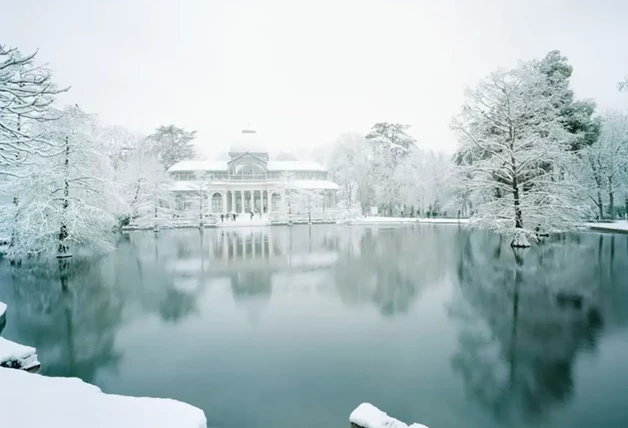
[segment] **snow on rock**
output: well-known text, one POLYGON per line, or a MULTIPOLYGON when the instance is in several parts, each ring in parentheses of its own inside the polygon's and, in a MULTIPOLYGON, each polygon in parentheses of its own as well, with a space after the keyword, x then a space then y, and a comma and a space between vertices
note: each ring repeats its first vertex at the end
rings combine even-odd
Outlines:
POLYGON ((5 314, 7 309, 7 305, 4 303, 0 301, 0 318, 2 318, 5 314))
POLYGON ((40 367, 35 348, 18 344, 0 337, 0 367, 2 367, 32 371, 36 370, 40 367))
POLYGON ((138 428, 142 427, 161 428, 206 428, 207 422, 203 411, 195 407, 175 400, 140 397, 133 397, 105 394, 97 387, 83 382, 75 378, 56 378, 26 373, 21 371, 0 368, 0 426, 15 428, 30 428, 37 427, 60 428, 138 428))
POLYGON ((389 416, 384 412, 369 403, 362 403, 352 412, 349 419, 351 423, 361 428, 429 428, 424 425, 416 423, 409 426, 398 420, 389 416))

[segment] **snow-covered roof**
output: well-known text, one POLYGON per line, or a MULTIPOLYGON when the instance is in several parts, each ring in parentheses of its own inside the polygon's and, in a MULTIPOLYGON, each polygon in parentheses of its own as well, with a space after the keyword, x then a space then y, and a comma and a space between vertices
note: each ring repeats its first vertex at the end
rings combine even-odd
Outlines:
POLYGON ((175 164, 168 169, 168 172, 176 172, 180 171, 184 172, 205 171, 227 171, 227 161, 182 161, 175 164))
MULTIPOLYGON (((340 187, 335 183, 325 180, 291 180, 289 183, 289 187, 293 189, 312 190, 336 190, 340 187)), ((173 181, 170 186, 170 190, 179 192, 190 191, 198 191, 200 187, 198 183, 193 181, 173 181)))
MULTIPOLYGON (((206 171, 227 171, 228 167, 228 161, 182 161, 175 164, 169 168, 168 172, 183 172, 206 171)), ((310 161, 269 161, 267 164, 267 171, 326 171, 325 167, 316 162, 310 161)))
POLYGON ((336 190, 340 187, 337 184, 330 181, 322 180, 294 180, 289 182, 289 187, 295 189, 330 190, 336 190))
POLYGON ((326 171, 325 167, 320 164, 316 162, 310 161, 269 161, 267 165, 268 171, 326 171))

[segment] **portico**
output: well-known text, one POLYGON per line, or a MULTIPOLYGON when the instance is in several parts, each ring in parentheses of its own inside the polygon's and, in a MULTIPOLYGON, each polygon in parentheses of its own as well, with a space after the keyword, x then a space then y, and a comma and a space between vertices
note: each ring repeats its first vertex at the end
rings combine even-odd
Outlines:
POLYGON ((212 205, 212 212, 226 213, 237 213, 241 214, 253 212, 265 214, 269 212, 269 207, 272 208, 269 203, 269 191, 265 189, 234 189, 230 190, 226 189, 221 192, 222 203, 220 207, 212 205))

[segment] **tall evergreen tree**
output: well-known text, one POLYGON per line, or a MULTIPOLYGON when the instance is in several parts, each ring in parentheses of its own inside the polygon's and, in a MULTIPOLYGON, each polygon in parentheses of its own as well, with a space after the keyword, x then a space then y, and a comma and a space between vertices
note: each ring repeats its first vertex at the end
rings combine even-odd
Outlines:
POLYGON ((536 66, 540 72, 547 76, 549 84, 548 88, 557 108, 565 130, 574 136, 570 144, 570 150, 577 151, 590 146, 597 141, 600 133, 600 120, 595 115, 596 103, 592 100, 577 100, 570 86, 570 78, 573 72, 573 67, 568 63, 568 59, 557 50, 552 50, 542 60, 538 61, 536 66))
POLYGON ((197 131, 188 131, 174 125, 160 126, 149 138, 153 145, 154 151, 158 154, 165 169, 169 168, 176 163, 184 160, 188 160, 195 157, 196 151, 193 145, 193 141, 196 137, 197 131))

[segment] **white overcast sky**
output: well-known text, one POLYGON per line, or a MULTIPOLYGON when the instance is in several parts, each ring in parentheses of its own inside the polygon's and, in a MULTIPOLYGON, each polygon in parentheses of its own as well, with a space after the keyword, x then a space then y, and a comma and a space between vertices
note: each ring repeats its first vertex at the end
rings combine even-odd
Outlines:
POLYGON ((367 132, 372 122, 383 121, 408 123, 422 147, 448 150, 456 145, 448 125, 461 104, 464 88, 498 67, 515 65, 517 60, 539 58, 551 49, 560 49, 574 67, 573 86, 578 97, 595 98, 601 110, 628 107, 628 93, 618 94, 615 83, 628 73, 628 0, 316 0, 310 1, 288 0, 0 0, 0 42, 28 52, 40 48, 39 59, 50 64, 59 83, 73 88, 62 100, 99 115, 104 123, 121 125, 147 134, 160 124, 174 124, 199 131, 198 146, 209 155, 227 147, 231 138, 250 122, 270 148, 281 150, 302 149, 329 143, 343 132, 367 132))

